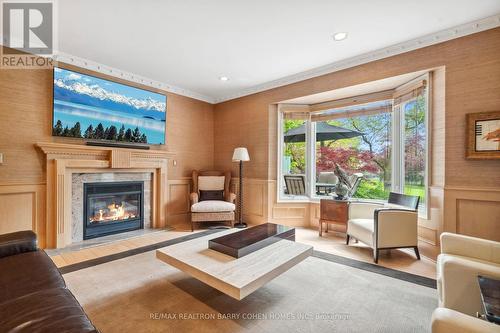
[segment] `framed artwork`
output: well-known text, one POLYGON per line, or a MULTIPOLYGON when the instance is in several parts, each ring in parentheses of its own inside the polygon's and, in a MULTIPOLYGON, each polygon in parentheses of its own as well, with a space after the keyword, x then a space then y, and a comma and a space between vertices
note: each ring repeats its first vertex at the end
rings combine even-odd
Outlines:
POLYGON ((467 114, 467 140, 466 159, 500 159, 500 111, 493 112, 487 112, 467 114))

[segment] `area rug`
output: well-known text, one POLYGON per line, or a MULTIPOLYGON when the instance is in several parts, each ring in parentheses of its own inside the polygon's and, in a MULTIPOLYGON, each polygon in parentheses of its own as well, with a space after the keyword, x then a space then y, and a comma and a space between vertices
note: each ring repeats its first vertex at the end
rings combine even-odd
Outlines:
POLYGON ((305 260, 241 301, 237 301, 172 267, 156 259, 154 250, 98 264, 66 273, 64 277, 69 288, 80 302, 96 327, 102 332, 181 332, 315 332, 429 332, 432 311, 437 307, 436 290, 417 283, 410 282, 314 256, 305 260))

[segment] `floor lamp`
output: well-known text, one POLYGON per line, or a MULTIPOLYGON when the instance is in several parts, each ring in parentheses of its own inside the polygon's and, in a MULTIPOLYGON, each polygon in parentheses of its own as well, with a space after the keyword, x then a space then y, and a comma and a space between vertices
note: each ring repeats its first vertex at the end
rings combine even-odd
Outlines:
POLYGON ((238 219, 238 223, 235 224, 234 227, 239 228, 245 228, 248 226, 244 223, 242 218, 243 214, 243 162, 250 160, 247 148, 241 147, 237 147, 239 148, 235 148, 232 159, 233 162, 239 162, 239 184, 238 207, 239 214, 238 219))

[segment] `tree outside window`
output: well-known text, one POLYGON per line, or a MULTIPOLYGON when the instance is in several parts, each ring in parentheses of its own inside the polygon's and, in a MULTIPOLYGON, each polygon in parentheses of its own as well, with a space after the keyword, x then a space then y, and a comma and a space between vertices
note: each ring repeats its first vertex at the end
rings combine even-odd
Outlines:
POLYGON ((426 126, 425 122, 426 106, 425 96, 420 96, 415 99, 406 102, 403 107, 404 113, 404 190, 405 194, 415 195, 420 197, 420 202, 422 206, 425 204, 425 179, 426 157, 426 126))
POLYGON ((331 120, 327 121, 328 124, 360 132, 363 134, 354 138, 316 143, 316 172, 318 177, 321 172, 332 172, 337 164, 349 174, 362 173, 364 177, 354 196, 359 198, 378 199, 386 199, 391 189, 391 113, 379 113, 381 114, 359 116, 355 117, 331 120))

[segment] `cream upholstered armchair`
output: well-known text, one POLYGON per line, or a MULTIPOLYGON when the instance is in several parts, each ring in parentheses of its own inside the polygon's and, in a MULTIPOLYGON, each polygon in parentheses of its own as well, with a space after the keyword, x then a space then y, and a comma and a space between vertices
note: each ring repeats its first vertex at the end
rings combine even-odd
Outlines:
POLYGON ((417 235, 418 207, 419 197, 407 195, 391 192, 387 203, 383 204, 360 202, 351 202, 349 205, 349 217, 347 227, 346 245, 349 244, 350 236, 372 247, 373 251, 374 262, 378 263, 379 250, 384 249, 407 248, 413 248, 415 252, 417 259, 420 259, 418 248, 417 235))
POLYGON ((481 319, 476 318, 476 313, 483 314, 478 279, 478 275, 482 275, 496 279, 500 279, 500 242, 491 241, 478 238, 450 233, 442 233, 440 237, 441 241, 441 252, 437 260, 437 285, 439 308, 434 311, 432 319, 432 332, 436 333, 461 332, 500 332, 500 326, 493 324, 481 319))
POLYGON ((191 229, 194 230, 194 224, 197 223, 219 221, 227 221, 234 225, 235 213, 235 203, 236 195, 230 192, 231 172, 209 171, 198 171, 194 170, 192 174, 192 179, 193 183, 192 192, 190 196, 191 202, 191 229))
POLYGON ((474 333, 500 333, 500 326, 482 319, 476 318, 454 310, 440 307, 433 311, 431 322, 432 333, 455 333, 459 332, 474 333))

